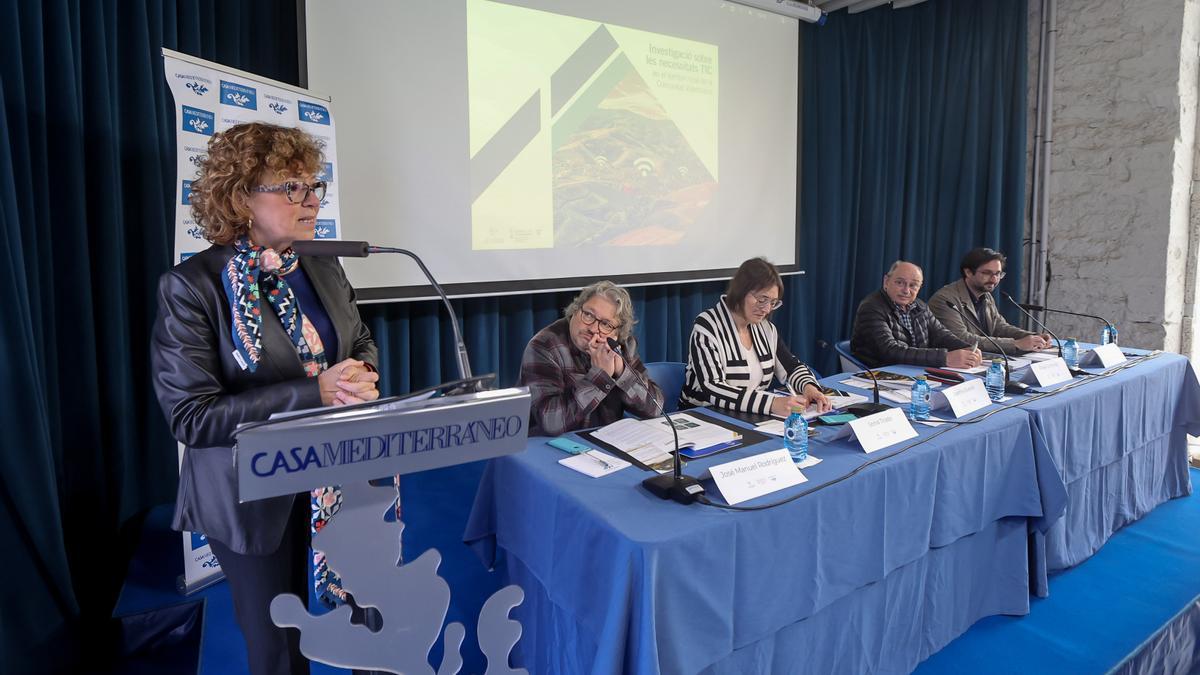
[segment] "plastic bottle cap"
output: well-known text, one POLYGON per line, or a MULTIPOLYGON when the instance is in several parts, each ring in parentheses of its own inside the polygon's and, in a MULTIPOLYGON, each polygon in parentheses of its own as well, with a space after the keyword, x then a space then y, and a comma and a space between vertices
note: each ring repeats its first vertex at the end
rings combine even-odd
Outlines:
POLYGON ((792 406, 791 408, 791 412, 796 413, 803 413, 804 410, 805 409, 799 406, 792 406))
POLYGON ((916 380, 920 381, 924 381, 927 379, 926 375, 921 374, 923 375, 918 375, 916 376, 916 380))
POLYGON ((993 364, 1002 364, 1002 362, 1000 358, 995 358, 991 360, 993 364))

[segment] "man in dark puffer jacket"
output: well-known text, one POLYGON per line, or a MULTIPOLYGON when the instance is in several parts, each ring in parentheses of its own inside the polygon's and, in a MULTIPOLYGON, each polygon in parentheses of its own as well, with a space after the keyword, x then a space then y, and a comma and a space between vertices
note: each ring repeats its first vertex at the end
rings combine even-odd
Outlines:
POLYGON ((866 297, 859 305, 855 319, 851 342, 851 350, 855 357, 871 368, 892 364, 904 364, 939 367, 970 368, 981 364, 982 356, 976 345, 964 342, 944 327, 924 303, 916 298, 923 281, 923 273, 916 264, 897 260, 884 277, 882 289, 866 297))

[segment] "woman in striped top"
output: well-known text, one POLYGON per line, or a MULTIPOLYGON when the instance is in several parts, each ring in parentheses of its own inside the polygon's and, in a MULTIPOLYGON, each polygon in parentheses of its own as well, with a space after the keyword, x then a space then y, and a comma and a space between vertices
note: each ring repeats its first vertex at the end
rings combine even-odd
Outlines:
POLYGON ((798 360, 779 339, 776 328, 767 318, 771 312, 782 305, 783 283, 775 267, 763 258, 753 258, 743 263, 738 269, 717 306, 702 313, 696 318, 689 341, 687 370, 680 400, 680 407, 707 405, 738 411, 786 416, 794 405, 803 408, 813 405, 822 411, 830 409, 830 403, 819 387, 809 368, 798 360), (772 380, 777 377, 791 393, 779 395, 769 392, 772 380))

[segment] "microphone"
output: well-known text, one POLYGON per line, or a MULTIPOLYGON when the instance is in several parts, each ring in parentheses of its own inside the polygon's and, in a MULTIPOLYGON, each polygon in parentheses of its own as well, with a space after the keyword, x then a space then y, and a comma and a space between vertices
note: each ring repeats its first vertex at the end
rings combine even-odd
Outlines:
POLYGON ((977 318, 970 316, 963 306, 955 304, 952 300, 946 300, 947 304, 958 313, 966 324, 969 317, 979 330, 981 335, 986 338, 1002 357, 1004 361, 1004 370, 1005 392, 1022 394, 1027 393, 1028 385, 1010 380, 1011 370, 1007 353, 1002 349, 997 341, 984 330, 977 318))
MULTIPOLYGON (((668 413, 664 409, 661 415, 666 421, 672 432, 674 440, 673 469, 672 473, 653 476, 642 481, 642 486, 652 494, 662 499, 670 499, 684 505, 691 504, 705 494, 705 489, 697 479, 682 474, 678 432, 668 413)), ((631 367, 625 356, 622 346, 615 338, 607 337, 607 345, 619 355, 627 368, 631 367)))
POLYGON ((366 241, 310 240, 298 240, 293 242, 292 249, 298 255, 320 256, 327 257, 331 256, 342 257, 366 257, 372 252, 371 247, 366 241))
POLYGON ((873 402, 867 403, 867 402, 852 404, 842 409, 846 412, 853 414, 857 417, 864 417, 887 410, 891 407, 880 403, 879 398, 879 383, 872 369, 867 368, 864 372, 869 376, 873 383, 873 402))
MULTIPOLYGON (((460 379, 466 380, 472 378, 468 355, 456 315, 448 297, 419 256, 409 250, 398 248, 373 246, 364 241, 310 240, 298 240, 293 242, 292 249, 296 254, 323 257, 366 257, 371 254, 384 253, 395 253, 407 256, 414 260, 445 305, 449 315, 457 351, 457 363, 460 379)), ((472 385, 478 387, 481 383, 477 381, 472 385)))
POLYGON ((1094 319, 1104 324, 1106 328, 1116 329, 1114 324, 1101 316, 1051 308, 1040 305, 1024 303, 1015 303, 1022 309, 1032 312, 1049 312, 1094 319))
MULTIPOLYGON (((1013 304, 1026 316, 1032 321, 1048 333, 1054 340, 1057 346, 1058 356, 1062 359, 1062 342, 1054 332, 1049 329, 1047 325, 1040 321, 1029 312, 1023 304, 1018 302, 1007 292, 1001 291, 1001 293, 1009 302, 1013 304)), ((1073 375, 1091 376, 1091 373, 1075 368, 1073 368, 1068 365, 1069 372, 1073 375)))

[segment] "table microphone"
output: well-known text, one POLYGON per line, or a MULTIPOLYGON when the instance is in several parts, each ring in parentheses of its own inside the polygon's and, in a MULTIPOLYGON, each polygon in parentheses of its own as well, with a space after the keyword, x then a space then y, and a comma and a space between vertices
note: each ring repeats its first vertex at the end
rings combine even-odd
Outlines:
POLYGON ((867 368, 864 372, 869 376, 873 383, 873 402, 863 402, 850 405, 843 408, 845 412, 853 414, 857 417, 861 418, 887 410, 892 406, 880 403, 879 384, 877 379, 871 368, 867 368))
POLYGON ((946 300, 947 304, 958 313, 965 323, 970 319, 979 330, 982 337, 986 338, 1003 358, 1004 362, 1004 371, 1005 391, 1009 393, 1027 394, 1028 385, 1010 380, 1011 371, 1007 353, 1002 349, 997 341, 984 330, 980 322, 974 317, 970 317, 969 313, 965 311, 965 303, 961 305, 956 304, 951 300, 946 300))
MULTIPOLYGON (((457 351, 457 363, 460 379, 468 379, 472 377, 468 355, 456 315, 448 297, 419 256, 409 250, 398 248, 373 246, 364 241, 314 240, 298 240, 293 242, 292 249, 298 256, 339 257, 366 257, 372 254, 383 253, 398 253, 409 257, 414 260, 445 305, 449 315, 457 351)), ((474 386, 480 386, 477 381, 474 386)))
MULTIPOLYGON (((1062 358, 1062 342, 1054 332, 1050 330, 1046 324, 1039 320, 1032 314, 1026 310, 1024 305, 1016 301, 1011 295, 1003 291, 999 291, 1008 301, 1014 305, 1026 316, 1049 334, 1055 341, 1059 357, 1062 358)), ((1091 376, 1093 374, 1068 365, 1069 372, 1073 375, 1091 376)))
POLYGON ((1094 319, 1104 324, 1106 328, 1116 329, 1114 324, 1101 316, 1051 308, 1040 305, 1024 303, 1017 303, 1020 308, 1033 312, 1049 312, 1094 319))
MULTIPOLYGON (((671 473, 653 476, 642 481, 642 486, 652 494, 662 499, 670 499, 681 504, 691 504, 705 494, 705 489, 697 479, 682 474, 682 466, 677 428, 664 408, 661 416, 665 419, 673 434, 675 450, 673 457, 673 469, 671 473)), ((631 367, 625 356, 622 345, 615 338, 607 337, 607 344, 622 360, 627 368, 631 367)))

